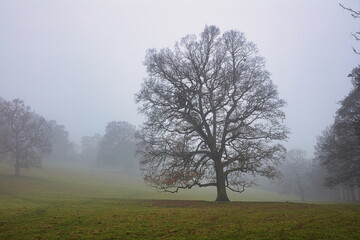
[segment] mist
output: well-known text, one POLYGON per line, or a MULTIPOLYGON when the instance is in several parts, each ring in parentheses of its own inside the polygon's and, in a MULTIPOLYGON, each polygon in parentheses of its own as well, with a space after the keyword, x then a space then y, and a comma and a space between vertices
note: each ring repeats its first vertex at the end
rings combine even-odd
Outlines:
POLYGON ((360 222, 360 64, 359 0, 293 0, 226 0, 222 1, 208 0, 105 0, 0 0, 0 239, 267 239, 358 239, 360 222))
MULTIPOLYGON (((41 1, 1 1, 0 6, 0 81, 1 85, 0 96, 8 100, 20 98, 47 119, 52 119, 64 125, 69 132, 71 140, 79 145, 83 136, 103 133, 108 122, 116 120, 129 122, 137 126, 144 120, 137 112, 134 95, 139 89, 146 74, 143 63, 146 50, 150 48, 171 47, 185 35, 200 32, 205 25, 215 24, 223 30, 238 29, 244 32, 248 39, 257 44, 260 52, 266 59, 267 68, 279 90, 280 96, 287 101, 286 116, 286 124, 292 132, 286 144, 288 148, 301 148, 312 154, 317 137, 332 121, 339 102, 349 91, 351 86, 347 76, 359 61, 351 48, 357 44, 350 34, 357 30, 357 23, 344 9, 340 8, 337 1, 324 1, 309 1, 243 1, 238 3, 233 1, 218 2, 199 1, 195 3, 188 1, 120 1, 60 1, 51 2, 41 1)), ((358 1, 344 1, 343 5, 357 7, 358 1)))

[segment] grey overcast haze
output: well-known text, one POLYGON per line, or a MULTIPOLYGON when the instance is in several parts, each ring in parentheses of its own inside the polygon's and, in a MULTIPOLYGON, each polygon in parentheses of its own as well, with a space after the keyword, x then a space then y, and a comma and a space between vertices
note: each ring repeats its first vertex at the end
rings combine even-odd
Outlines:
POLYGON ((9 100, 20 98, 35 111, 46 118, 55 120, 66 127, 72 141, 79 143, 82 136, 89 136, 95 133, 103 134, 107 122, 116 120, 129 122, 137 126, 143 121, 144 117, 138 114, 133 95, 139 90, 146 73, 143 63, 147 48, 173 47, 176 41, 188 34, 198 34, 203 30, 205 25, 216 25, 223 32, 234 29, 244 32, 248 40, 256 43, 261 54, 266 60, 266 68, 271 74, 273 82, 278 86, 279 94, 287 103, 286 112, 286 124, 291 133, 285 147, 305 149, 311 157, 316 139, 326 127, 332 123, 340 100, 350 92, 351 84, 348 75, 354 67, 358 65, 360 56, 353 53, 352 46, 360 49, 360 45, 350 34, 360 30, 359 20, 355 20, 348 12, 340 7, 339 3, 360 10, 360 0, 225 0, 221 1, 199 0, 116 0, 60 0, 0 0, 0 97, 9 100))

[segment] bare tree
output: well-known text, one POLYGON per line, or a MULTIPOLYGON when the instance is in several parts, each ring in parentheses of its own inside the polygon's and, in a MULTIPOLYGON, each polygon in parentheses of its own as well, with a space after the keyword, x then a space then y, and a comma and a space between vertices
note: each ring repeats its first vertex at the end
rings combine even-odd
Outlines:
POLYGON ((50 134, 50 129, 45 119, 34 113, 29 106, 26 106, 22 100, 16 99, 12 101, 2 101, 0 105, 0 152, 5 153, 9 163, 13 165, 15 169, 15 175, 20 176, 20 168, 40 167, 42 155, 46 153, 50 153, 51 147, 49 140, 50 134))
POLYGON ((284 163, 280 167, 282 175, 280 182, 283 192, 287 192, 294 193, 297 195, 299 195, 302 201, 305 201, 305 192, 309 187, 310 183, 309 179, 311 171, 311 162, 306 157, 306 151, 299 149, 293 149, 288 151, 286 155, 286 159, 284 163))
POLYGON ((148 76, 135 100, 140 104, 140 111, 147 116, 146 121, 138 133, 140 162, 146 181, 156 188, 170 192, 176 192, 180 189, 188 189, 195 186, 202 187, 213 186, 217 188, 217 201, 229 201, 225 188, 238 192, 254 183, 245 177, 251 175, 260 175, 272 178, 277 176, 276 164, 282 159, 285 150, 279 141, 286 138, 287 130, 283 124, 285 115, 282 109, 286 103, 279 98, 277 90, 264 67, 264 59, 260 57, 255 44, 247 41, 243 33, 234 30, 226 32, 221 36, 218 28, 214 26, 206 26, 200 36, 188 35, 175 45, 175 49, 148 50, 144 64, 147 68, 148 76))
MULTIPOLYGON (((352 8, 347 7, 343 6, 345 5, 339 4, 342 8, 350 12, 351 16, 355 19, 360 19, 360 11, 353 10, 352 8)), ((360 32, 358 31, 359 32, 352 33, 352 35, 355 39, 355 40, 359 41, 360 39, 360 32)), ((360 54, 360 52, 353 47, 353 51, 357 54, 360 54)))

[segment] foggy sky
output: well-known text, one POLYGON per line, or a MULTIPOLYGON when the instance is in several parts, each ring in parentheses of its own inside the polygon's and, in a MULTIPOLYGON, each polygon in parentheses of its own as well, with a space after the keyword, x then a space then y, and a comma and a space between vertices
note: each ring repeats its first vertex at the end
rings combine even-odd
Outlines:
MULTIPOLYGON (((272 79, 278 87, 281 98, 286 100, 287 125, 291 131, 286 147, 304 149, 311 155, 318 135, 332 122, 340 100, 350 91, 351 83, 347 76, 359 62, 359 55, 354 54, 351 47, 360 46, 351 36, 351 32, 359 31, 359 21, 354 20, 347 11, 340 8, 336 0, 243 0, 239 1, 179 0, 145 0, 141 1, 107 0, 53 0, 0 0, 0 97, 10 100, 17 98, 22 99, 38 113, 49 119, 55 120, 66 127, 72 140, 78 142, 83 135, 103 134, 106 124, 110 121, 116 120, 127 121, 136 125, 141 124, 143 118, 137 114, 137 107, 134 102, 134 94, 139 90, 146 73, 142 63, 148 48, 172 47, 178 41, 187 34, 199 34, 206 25, 217 25, 222 32, 232 29, 243 31, 248 39, 257 44, 261 55, 266 58, 266 69, 272 73, 272 79)), ((340 0, 344 5, 360 10, 360 5, 358 0, 340 0)))

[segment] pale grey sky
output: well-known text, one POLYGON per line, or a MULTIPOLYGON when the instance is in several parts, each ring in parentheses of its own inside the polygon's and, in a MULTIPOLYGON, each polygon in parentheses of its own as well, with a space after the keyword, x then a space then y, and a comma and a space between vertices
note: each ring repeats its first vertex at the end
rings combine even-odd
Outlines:
POLYGON ((0 96, 8 100, 21 98, 36 111, 48 119, 53 119, 66 126, 71 138, 78 142, 83 135, 91 135, 96 132, 102 134, 107 122, 115 120, 127 121, 136 125, 141 123, 142 117, 137 114, 137 107, 134 102, 134 94, 139 90, 141 83, 146 75, 143 63, 146 49, 153 48, 172 47, 176 41, 187 34, 199 34, 206 24, 218 26, 222 32, 232 29, 243 31, 249 40, 257 44, 261 54, 267 60, 267 70, 271 72, 274 83, 278 85, 280 96, 287 101, 287 126, 292 130, 289 140, 285 145, 289 148, 301 148, 312 154, 316 139, 326 127, 332 123, 339 101, 349 92, 351 85, 347 76, 358 63, 360 56, 353 53, 351 46, 360 46, 351 36, 351 32, 359 31, 359 21, 354 20, 348 12, 339 7, 339 2, 359 10, 360 0, 225 0, 219 1, 201 0, 56 0, 0 0, 0 96))

